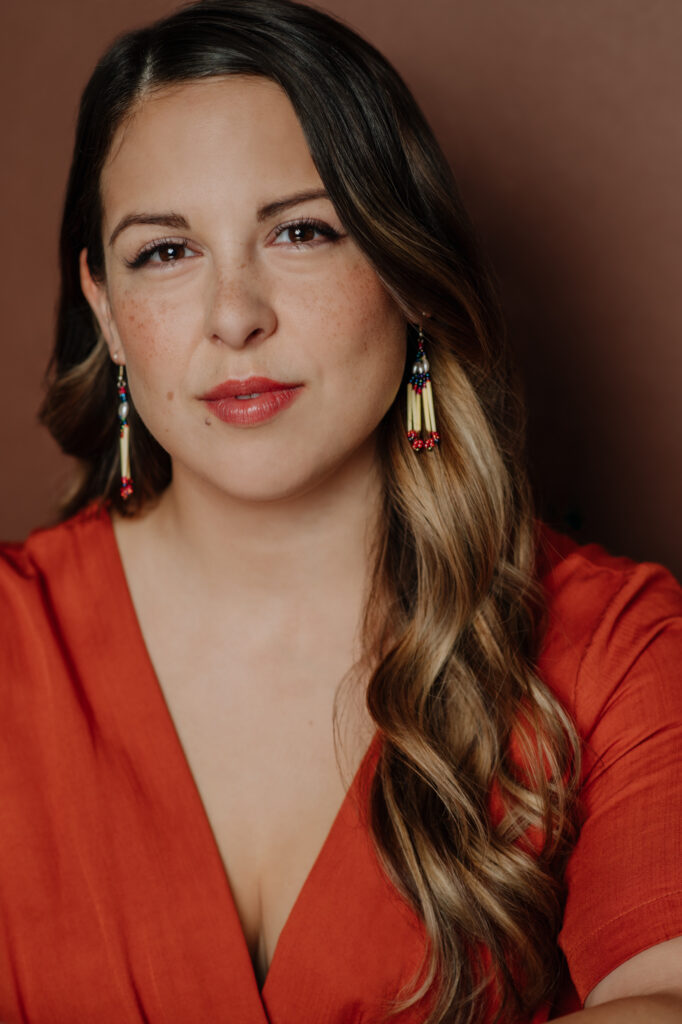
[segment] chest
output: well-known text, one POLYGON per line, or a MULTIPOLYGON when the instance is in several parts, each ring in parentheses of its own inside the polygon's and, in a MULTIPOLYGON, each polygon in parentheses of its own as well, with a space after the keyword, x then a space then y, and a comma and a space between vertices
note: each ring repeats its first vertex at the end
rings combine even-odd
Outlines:
POLYGON ((372 727, 358 694, 344 703, 339 750, 334 743, 334 722, 338 686, 348 667, 347 652, 312 650, 303 660, 281 643, 275 649, 238 643, 234 637, 228 651, 211 643, 201 656, 176 644, 172 653, 157 647, 154 659, 161 688, 222 860, 258 982, 262 986, 281 934, 332 828, 348 788, 372 737, 372 727))
MULTIPOLYGON (((377 1020, 386 995, 399 992, 418 968, 425 950, 418 924, 380 870, 362 818, 359 784, 347 795, 330 833, 286 921, 269 967, 260 994, 242 929, 248 927, 249 862, 241 872, 233 847, 223 846, 235 881, 228 878, 213 834, 160 692, 132 635, 123 672, 115 657, 76 675, 73 686, 52 676, 54 700, 46 702, 40 689, 33 706, 10 706, 5 741, 13 755, 0 763, 5 843, 0 845, 0 876, 3 880, 3 931, 0 937, 0 1020, 23 1020, 28 1005, 32 1021, 95 1020, 100 1022, 190 1020, 263 1024, 268 1020, 321 1020, 333 1022, 377 1020), (241 922, 231 888, 240 894, 241 922)), ((301 847, 290 829, 292 854, 281 857, 280 889, 292 864, 300 863, 301 847)), ((255 916, 268 930, 274 918, 272 888, 255 916)), ((364 777, 369 780, 374 759, 369 757, 364 777)), ((246 831, 243 821, 230 834, 246 831)), ((425 1018, 408 1014, 410 1024, 425 1018)))

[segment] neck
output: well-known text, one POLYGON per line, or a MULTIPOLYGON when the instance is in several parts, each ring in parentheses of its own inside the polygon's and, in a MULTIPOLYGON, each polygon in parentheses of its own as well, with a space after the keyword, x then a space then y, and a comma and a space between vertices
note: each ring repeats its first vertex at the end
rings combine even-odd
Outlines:
POLYGON ((249 598, 272 603, 280 598, 290 601, 305 595, 313 602, 329 591, 364 594, 372 562, 372 550, 381 503, 381 483, 373 446, 362 453, 304 494, 270 501, 251 501, 234 498, 176 472, 172 483, 148 517, 155 546, 162 545, 188 579, 201 584, 207 592, 223 600, 231 594, 241 602, 251 603, 249 598))

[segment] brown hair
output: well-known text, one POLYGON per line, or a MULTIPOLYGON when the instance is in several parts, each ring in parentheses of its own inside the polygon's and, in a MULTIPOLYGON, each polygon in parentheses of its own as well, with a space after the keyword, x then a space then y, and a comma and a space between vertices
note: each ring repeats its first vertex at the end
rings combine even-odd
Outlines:
MULTIPOLYGON (((562 911, 562 872, 574 835, 573 807, 579 748, 574 726, 534 670, 541 633, 541 601, 534 577, 535 537, 523 452, 523 411, 516 395, 494 283, 460 200, 447 163, 408 89, 383 57, 341 23, 307 6, 282 0, 209 0, 182 9, 156 24, 122 37, 104 54, 83 94, 61 234, 62 289, 57 337, 43 419, 65 451, 81 460, 82 474, 63 511, 66 516, 94 499, 108 499, 121 513, 133 513, 166 487, 172 474, 169 458, 131 408, 132 466, 137 488, 133 504, 123 505, 118 495, 114 371, 79 286, 78 254, 86 246, 92 277, 103 279, 99 177, 115 131, 146 93, 175 82, 233 73, 265 76, 282 86, 297 113, 317 169, 342 222, 411 320, 427 310, 427 349, 436 386, 441 449, 418 457, 406 444, 403 404, 396 402, 379 428, 385 493, 373 582, 389 600, 389 618, 377 622, 368 606, 365 633, 375 665, 366 700, 384 740, 371 794, 371 825, 379 855, 390 877, 425 922, 430 945, 422 976, 395 1009, 427 996, 429 1023, 481 1021, 490 1006, 527 1016, 550 996, 557 977, 557 937, 562 911)), ((415 331, 408 326, 409 364, 414 360, 415 331)))

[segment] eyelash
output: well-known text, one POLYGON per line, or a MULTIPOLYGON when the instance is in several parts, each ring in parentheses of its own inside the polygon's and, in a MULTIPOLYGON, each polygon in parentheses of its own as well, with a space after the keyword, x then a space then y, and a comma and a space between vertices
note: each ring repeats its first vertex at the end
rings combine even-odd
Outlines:
MULTIPOLYGON (((167 238, 156 241, 143 249, 131 259, 123 260, 129 269, 137 269, 148 263, 153 255, 167 247, 186 248, 192 248, 189 240, 185 238, 167 238)), ((275 234, 277 238, 286 231, 296 228, 312 227, 321 235, 333 242, 341 239, 342 235, 325 222, 312 218, 301 218, 282 225, 275 229, 275 234)), ((302 242, 292 242, 288 244, 300 249, 316 245, 317 241, 306 241, 302 242)), ((182 260, 162 261, 166 266, 182 260)))

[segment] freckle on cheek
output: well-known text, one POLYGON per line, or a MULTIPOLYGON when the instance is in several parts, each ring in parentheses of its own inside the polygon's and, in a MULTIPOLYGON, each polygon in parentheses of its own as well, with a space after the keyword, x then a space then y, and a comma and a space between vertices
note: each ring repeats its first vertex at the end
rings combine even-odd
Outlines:
POLYGON ((172 390, 167 392, 167 399, 168 401, 172 401, 174 397, 174 393, 172 390))

